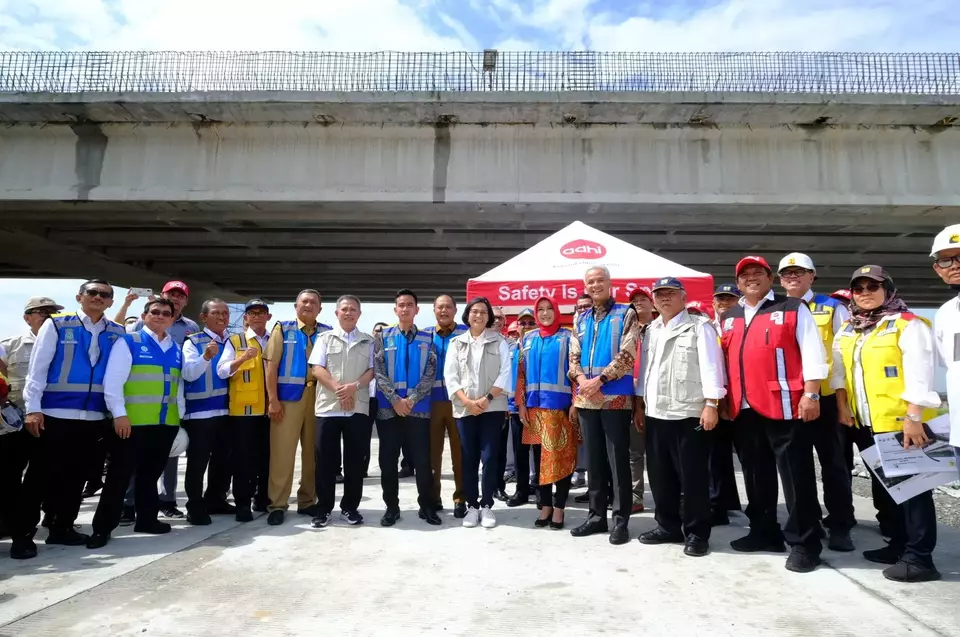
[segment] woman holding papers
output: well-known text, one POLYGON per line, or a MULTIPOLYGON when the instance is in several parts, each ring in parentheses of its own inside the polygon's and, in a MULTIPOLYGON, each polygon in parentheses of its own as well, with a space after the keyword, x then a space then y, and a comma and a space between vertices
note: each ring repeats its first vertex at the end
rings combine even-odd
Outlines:
MULTIPOLYGON (((857 428, 856 441, 861 450, 873 446, 875 434, 903 431, 904 446, 922 446, 929 442, 923 423, 935 415, 933 410, 940 405, 939 395, 934 391, 934 352, 932 332, 927 321, 911 313, 897 294, 892 278, 880 266, 868 265, 856 270, 851 277, 851 316, 835 339, 831 385, 836 390, 840 422, 857 428)), ((884 578, 903 582, 936 581, 941 576, 933 564, 932 553, 936 543, 936 515, 932 492, 928 491, 897 505, 876 478, 872 476, 873 497, 882 532, 892 538, 886 547, 863 552, 868 561, 892 565, 883 571, 884 578)))

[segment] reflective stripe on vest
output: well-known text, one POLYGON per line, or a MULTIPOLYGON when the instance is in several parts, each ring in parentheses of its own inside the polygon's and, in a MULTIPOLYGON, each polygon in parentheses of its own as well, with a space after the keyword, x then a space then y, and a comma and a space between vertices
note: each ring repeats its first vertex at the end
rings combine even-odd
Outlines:
POLYGON ((515 400, 515 395, 517 383, 518 368, 520 353, 520 342, 514 342, 509 345, 509 349, 511 364, 510 376, 508 380, 507 395, 508 413, 518 413, 518 409, 515 400))
POLYGON ((266 412, 266 400, 265 377, 263 366, 262 352, 259 342, 255 339, 248 344, 248 340, 244 334, 232 335, 229 340, 233 346, 237 357, 251 347, 258 349, 258 355, 253 359, 244 363, 236 373, 229 378, 229 414, 235 416, 263 416, 266 412))
MULTIPOLYGON (((224 352, 224 347, 223 343, 218 343, 218 352, 210 362, 201 377, 193 381, 186 382, 184 387, 186 403, 186 411, 188 415, 202 412, 227 410, 229 405, 228 390, 229 383, 227 379, 221 379, 215 370, 224 352)), ((214 340, 205 331, 186 337, 195 346, 201 357, 207 345, 214 340)))
MULTIPOLYGON (((929 326, 929 321, 911 314, 903 313, 893 321, 884 319, 867 335, 854 331, 849 322, 845 322, 839 335, 845 371, 845 385, 851 411, 860 424, 872 428, 875 433, 882 433, 902 431, 909 404, 901 398, 905 387, 902 352, 898 344, 903 330, 912 320, 919 319, 929 326), (860 413, 861 399, 866 396, 866 413, 860 413), (859 359, 859 370, 856 363, 859 359)), ((922 415, 924 422, 936 417, 936 410, 924 409, 922 415)))
MULTIPOLYGON (((278 391, 278 400, 296 402, 302 398, 307 380, 308 371, 307 356, 307 335, 299 328, 297 320, 279 321, 283 337, 283 353, 279 364, 278 391)), ((310 337, 311 344, 315 344, 316 340, 320 333, 333 329, 329 326, 318 322, 315 331, 310 337)))
POLYGON ((431 398, 432 402, 448 401, 450 398, 446 389, 444 377, 444 368, 446 356, 450 341, 457 336, 467 331, 468 326, 456 324, 451 333, 446 336, 440 336, 437 332, 437 327, 427 328, 423 331, 431 336, 434 348, 437 358, 437 369, 434 382, 432 387, 431 398))
POLYGON ((571 333, 565 329, 561 329, 553 335, 543 339, 538 330, 527 334, 523 341, 523 355, 525 375, 525 402, 527 407, 550 409, 568 409, 572 401, 571 384, 567 374, 569 369, 568 349, 571 333))
POLYGON ((98 335, 99 355, 95 363, 91 364, 89 354, 92 335, 85 327, 76 313, 54 314, 51 318, 57 334, 56 350, 47 374, 47 382, 41 401, 41 407, 48 409, 71 409, 107 413, 103 391, 103 380, 109 355, 115 342, 125 334, 123 327, 107 319, 105 329, 98 335))
MULTIPOLYGON (((397 326, 391 326, 382 331, 386 370, 393 384, 397 397, 405 398, 410 390, 416 388, 422 378, 433 342, 430 334, 421 330, 409 341, 397 326)), ((419 413, 429 413, 432 390, 414 405, 413 411, 419 413)), ((380 404, 388 405, 389 401, 378 388, 377 395, 380 404)))
MULTIPOLYGON (((807 304, 812 314, 826 351, 826 361, 829 369, 832 363, 832 355, 834 336, 833 328, 835 312, 840 302, 831 297, 817 294, 807 304)), ((829 378, 821 382, 820 396, 828 396, 836 393, 830 386, 829 378)))
MULTIPOLYGON (((599 323, 595 320, 593 311, 587 311, 579 315, 576 320, 576 327, 581 345, 581 365, 587 378, 593 378, 601 375, 603 371, 614 359, 619 351, 626 314, 631 306, 623 304, 615 304, 599 323)), ((602 391, 603 395, 633 395, 634 387, 633 371, 631 373, 603 385, 602 391)))
POLYGON ((132 361, 130 373, 124 385, 124 392, 127 414, 132 426, 145 425, 180 425, 180 416, 177 400, 181 378, 182 359, 180 347, 174 344, 165 352, 153 338, 142 331, 124 336, 130 350, 132 361))

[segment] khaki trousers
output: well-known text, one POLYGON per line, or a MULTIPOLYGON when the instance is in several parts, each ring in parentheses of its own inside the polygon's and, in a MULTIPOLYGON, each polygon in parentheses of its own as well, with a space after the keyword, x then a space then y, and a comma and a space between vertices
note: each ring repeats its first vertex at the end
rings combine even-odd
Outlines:
POLYGON ((294 402, 283 401, 284 416, 280 422, 271 421, 270 436, 270 456, 268 493, 270 501, 269 511, 288 510, 295 468, 297 444, 301 446, 301 465, 300 480, 297 496, 298 509, 306 508, 316 503, 315 426, 315 386, 307 386, 300 401, 294 402))
POLYGON ((433 477, 432 494, 434 502, 441 502, 441 483, 442 465, 445 433, 450 438, 450 451, 454 475, 455 487, 453 498, 455 503, 465 502, 462 491, 462 465, 461 444, 457 427, 452 412, 452 403, 448 401, 431 402, 430 425, 430 463, 433 477))

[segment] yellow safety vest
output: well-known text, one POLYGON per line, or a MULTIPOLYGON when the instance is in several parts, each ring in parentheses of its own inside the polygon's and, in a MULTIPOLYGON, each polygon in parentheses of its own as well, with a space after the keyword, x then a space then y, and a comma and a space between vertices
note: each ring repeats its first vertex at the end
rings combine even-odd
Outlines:
MULTIPOLYGON (((902 353, 898 344, 902 332, 911 320, 921 320, 929 326, 931 322, 912 314, 904 314, 892 321, 884 318, 866 338, 862 333, 855 332, 849 322, 845 322, 842 330, 837 336, 841 341, 841 345, 845 370, 845 386, 851 411, 856 419, 860 420, 857 410, 857 384, 855 376, 855 353, 858 343, 864 340, 860 353, 860 366, 863 376, 862 381, 866 394, 870 423, 875 434, 902 431, 909 404, 901 398, 904 388, 902 353)), ((921 415, 926 422, 936 416, 936 410, 926 408, 921 415)))
MULTIPOLYGON (((830 305, 817 303, 817 296, 807 303, 810 309, 826 351, 826 361, 829 370, 832 363, 832 356, 834 336, 833 326, 835 307, 830 305)), ((821 396, 829 396, 834 394, 835 392, 830 386, 829 378, 822 381, 820 392, 821 396)))
POLYGON ((255 348, 258 352, 256 357, 245 362, 229 380, 229 416, 261 416, 266 414, 266 392, 262 353, 259 342, 255 339, 249 342, 245 334, 235 334, 230 337, 229 341, 233 346, 238 359, 247 348, 255 348))

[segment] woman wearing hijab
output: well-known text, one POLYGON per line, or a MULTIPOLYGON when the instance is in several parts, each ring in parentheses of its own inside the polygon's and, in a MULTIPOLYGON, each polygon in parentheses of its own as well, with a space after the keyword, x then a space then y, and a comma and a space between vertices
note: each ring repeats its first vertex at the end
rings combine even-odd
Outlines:
POLYGON ((479 524, 487 529, 497 525, 492 509, 499 471, 498 448, 507 410, 506 390, 510 381, 511 365, 508 342, 494 327, 494 311, 487 298, 477 297, 467 304, 462 315, 462 322, 468 325, 469 330, 451 340, 444 366, 444 380, 450 397, 461 443, 463 475, 463 492, 468 508, 462 524, 469 529, 479 524), (482 461, 482 489, 478 489, 477 476, 482 461))
POLYGON ((568 374, 568 347, 570 332, 560 328, 560 311, 552 298, 542 295, 535 304, 535 318, 539 329, 528 332, 523 338, 518 366, 516 400, 523 428, 522 443, 534 445, 535 462, 539 465, 539 495, 540 515, 534 525, 539 528, 563 529, 565 504, 571 486, 572 476, 576 468, 579 430, 572 422, 572 390, 568 374))
MULTIPOLYGON (((923 446, 928 442, 923 423, 936 415, 934 409, 940 405, 940 397, 934 389, 934 349, 932 332, 927 321, 911 313, 898 295, 892 278, 880 266, 868 265, 855 271, 851 278, 851 317, 834 341, 831 385, 836 391, 840 422, 856 428, 856 440, 861 451, 874 445, 874 434, 902 432, 904 447, 923 446)), ((928 491, 897 505, 875 476, 871 474, 873 498, 882 532, 892 538, 886 547, 864 552, 864 557, 871 562, 891 565, 882 572, 886 579, 903 582, 935 581, 941 577, 933 563, 932 554, 936 544, 937 520, 932 492, 928 491)))

